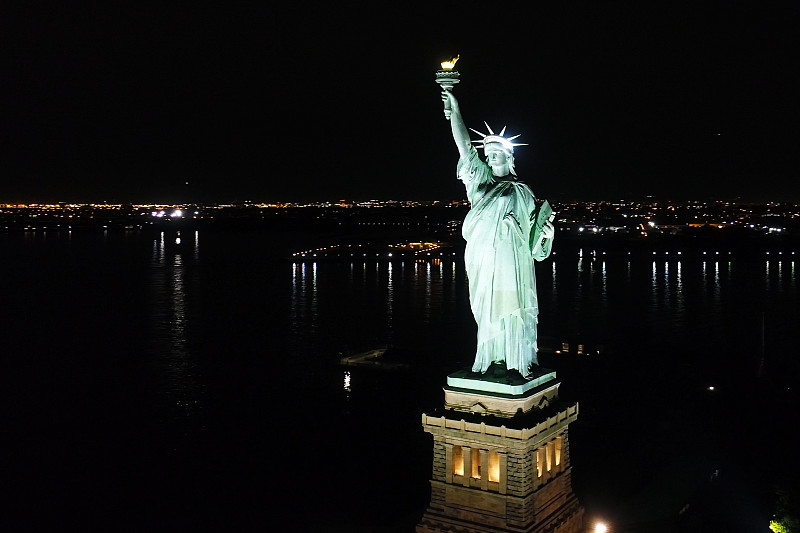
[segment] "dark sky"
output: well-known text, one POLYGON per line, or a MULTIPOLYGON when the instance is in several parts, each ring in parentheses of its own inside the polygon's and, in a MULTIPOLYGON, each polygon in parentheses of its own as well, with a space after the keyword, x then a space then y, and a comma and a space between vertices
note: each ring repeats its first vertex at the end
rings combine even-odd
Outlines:
POLYGON ((0 12, 0 50, 2 105, 0 128, 0 202, 62 201, 157 202, 254 200, 273 201, 352 199, 454 199, 466 196, 453 175, 457 156, 433 78, 439 62, 459 52, 462 83, 456 88, 468 126, 479 128, 485 119, 531 145, 517 149, 517 170, 538 195, 556 200, 634 198, 649 194, 676 199, 710 197, 800 201, 800 76, 800 8, 769 2, 679 2, 552 2, 553 7, 516 9, 493 3, 423 4, 390 10, 378 2, 358 8, 330 3, 275 7, 266 2, 232 6, 221 2, 167 3, 121 7, 114 2, 38 2, 0 12))

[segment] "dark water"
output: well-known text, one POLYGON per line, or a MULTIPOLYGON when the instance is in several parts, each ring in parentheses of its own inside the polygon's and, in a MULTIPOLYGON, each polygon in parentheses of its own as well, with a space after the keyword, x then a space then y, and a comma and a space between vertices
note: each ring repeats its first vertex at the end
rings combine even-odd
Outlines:
MULTIPOLYGON (((420 427, 420 412, 440 405, 444 374, 471 361, 475 329, 469 309, 464 265, 457 256, 420 262, 365 258, 352 262, 291 263, 288 253, 302 236, 261 233, 95 233, 0 235, 1 342, 4 383, 3 435, 6 529, 213 530, 262 530, 282 524, 290 530, 410 531, 427 503, 431 443, 420 427), (339 368, 339 356, 389 344, 409 370, 381 372, 339 368)), ((800 266, 793 256, 632 256, 586 251, 558 253, 538 268, 542 362, 560 372, 563 396, 581 402, 581 416, 571 431, 575 487, 590 512, 638 525, 693 501, 697 521, 716 511, 706 504, 708 472, 740 470, 745 448, 762 446, 772 402, 790 402, 781 391, 794 384, 797 368, 793 357, 800 266), (584 344, 590 355, 552 354, 564 342, 584 344)), ((743 520, 762 521, 769 510, 763 490, 743 474, 730 479, 743 485, 743 520)), ((787 432, 772 451, 794 445, 787 432)))

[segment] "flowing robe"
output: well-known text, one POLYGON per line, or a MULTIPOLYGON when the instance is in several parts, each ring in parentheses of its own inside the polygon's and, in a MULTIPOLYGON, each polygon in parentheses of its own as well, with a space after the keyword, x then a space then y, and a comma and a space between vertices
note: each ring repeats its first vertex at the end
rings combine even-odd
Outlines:
POLYGON ((536 246, 533 255, 529 241, 533 223, 531 218, 536 208, 535 198, 530 188, 513 177, 499 178, 494 176, 490 167, 480 159, 476 150, 473 148, 458 161, 457 176, 464 183, 471 208, 464 221, 462 233, 467 242, 465 256, 471 307, 478 326, 476 359, 472 368, 473 372, 485 372, 491 363, 505 361, 507 369, 516 369, 524 376, 529 377, 531 365, 537 363, 537 331, 538 311, 534 267, 534 260, 545 259, 550 253, 553 239, 549 239, 541 246, 536 246))

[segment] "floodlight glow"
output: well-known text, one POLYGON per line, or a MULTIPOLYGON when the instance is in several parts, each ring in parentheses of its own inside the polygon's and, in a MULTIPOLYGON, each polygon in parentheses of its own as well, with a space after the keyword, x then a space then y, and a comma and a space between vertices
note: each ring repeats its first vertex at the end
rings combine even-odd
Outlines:
POLYGON ((170 216, 173 217, 178 217, 182 216, 182 210, 178 209, 177 209, 173 211, 170 216))
POLYGON ((594 529, 594 533, 605 533, 609 530, 608 529, 607 525, 601 522, 599 522, 595 525, 594 529))

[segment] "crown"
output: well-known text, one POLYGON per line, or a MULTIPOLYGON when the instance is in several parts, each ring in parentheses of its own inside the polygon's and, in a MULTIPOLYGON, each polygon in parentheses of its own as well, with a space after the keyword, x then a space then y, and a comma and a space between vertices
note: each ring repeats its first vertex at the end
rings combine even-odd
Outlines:
POLYGON ((526 146, 526 143, 516 143, 511 142, 522 134, 519 134, 508 138, 503 137, 506 127, 504 126, 502 130, 496 135, 489 125, 484 120, 484 123, 489 133, 485 134, 472 128, 468 128, 482 137, 480 138, 482 139, 470 141, 481 148, 485 148, 486 145, 490 143, 499 143, 505 149, 511 153, 513 153, 515 146, 526 146))

